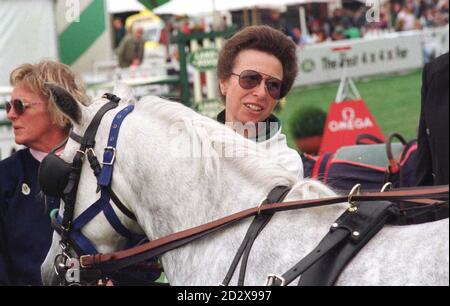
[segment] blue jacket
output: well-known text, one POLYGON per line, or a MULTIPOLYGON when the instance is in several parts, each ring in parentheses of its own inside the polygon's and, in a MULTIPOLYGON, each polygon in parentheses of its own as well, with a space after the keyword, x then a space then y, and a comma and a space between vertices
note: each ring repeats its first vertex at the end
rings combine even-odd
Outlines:
POLYGON ((50 224, 49 212, 54 208, 59 207, 59 202, 55 199, 48 200, 46 206, 38 185, 38 174, 39 162, 33 158, 28 148, 17 152, 7 159, 0 161, 0 285, 41 285, 40 266, 45 258, 51 243, 53 231, 50 224))

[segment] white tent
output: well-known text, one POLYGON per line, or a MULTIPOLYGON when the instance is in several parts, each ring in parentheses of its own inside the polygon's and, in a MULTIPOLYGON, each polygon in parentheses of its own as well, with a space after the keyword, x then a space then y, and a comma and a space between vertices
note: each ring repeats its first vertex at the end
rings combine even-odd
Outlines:
POLYGON ((139 2, 140 1, 134 0, 107 0, 107 9, 108 13, 113 14, 125 12, 138 11, 145 9, 144 5, 139 2))
POLYGON ((50 0, 34 1, 36 0, 0 0, 0 7, 0 86, 5 86, 9 85, 9 73, 20 64, 31 62, 36 62, 44 58, 57 59, 58 55, 57 35, 55 27, 55 6, 54 1, 50 0))
POLYGON ((292 5, 315 2, 322 2, 333 3, 341 0, 276 0, 278 1, 270 0, 197 0, 193 1, 183 0, 171 0, 171 1, 155 9, 154 12, 158 14, 189 15, 194 15, 207 14, 216 11, 230 11, 256 7, 259 8, 276 8, 283 7, 287 5, 292 5))
POLYGON ((196 15, 207 14, 212 12, 217 9, 215 6, 214 0, 197 0, 193 1, 179 0, 173 0, 155 9, 154 12, 157 14, 161 14, 184 15, 196 15))

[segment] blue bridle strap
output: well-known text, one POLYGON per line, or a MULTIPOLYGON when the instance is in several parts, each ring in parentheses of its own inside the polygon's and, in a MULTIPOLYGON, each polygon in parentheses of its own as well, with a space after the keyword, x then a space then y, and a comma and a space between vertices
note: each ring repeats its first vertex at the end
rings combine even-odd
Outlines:
MULTIPOLYGON (((71 234, 71 238, 76 244, 81 251, 85 254, 97 254, 98 252, 92 243, 85 237, 81 231, 82 228, 99 214, 102 212, 115 231, 128 240, 128 244, 134 243, 142 239, 143 236, 133 233, 124 226, 118 217, 111 204, 111 193, 109 188, 111 184, 117 141, 121 125, 126 116, 133 111, 134 105, 129 105, 116 114, 111 125, 107 146, 105 149, 103 157, 103 166, 100 174, 98 180, 101 192, 99 199, 76 218, 73 222, 71 234)), ((62 223, 58 215, 58 222, 62 223)))
POLYGON ((115 231, 121 235, 129 240, 133 240, 134 239, 136 235, 128 230, 122 223, 118 217, 110 203, 109 201, 108 204, 104 206, 103 211, 104 214, 106 218, 115 231))
MULTIPOLYGON (((98 252, 92 243, 85 237, 81 231, 82 228, 100 213, 103 212, 106 218, 115 231, 128 240, 127 245, 135 245, 138 241, 142 240, 145 236, 133 233, 124 226, 118 217, 111 204, 110 199, 109 192, 106 188, 102 188, 101 197, 93 204, 75 219, 73 223, 71 235, 72 240, 76 243, 79 249, 85 254, 97 254, 98 252)), ((58 222, 61 222, 61 219, 58 215, 58 222)))
MULTIPOLYGON (((80 230, 75 230, 73 228, 70 234, 70 237, 77 248, 81 253, 86 254, 97 254, 98 252, 92 243, 82 234, 80 230)), ((56 220, 60 225, 62 222, 62 217, 58 214, 56 218, 56 220)), ((56 227, 55 230, 57 230, 56 227)))
POLYGON ((98 179, 98 184, 101 186, 106 187, 111 184, 112 175, 114 162, 115 162, 116 148, 118 137, 121 125, 123 121, 128 114, 133 111, 135 105, 129 105, 118 113, 115 117, 112 123, 108 140, 107 146, 104 151, 103 160, 103 165, 102 170, 98 179))

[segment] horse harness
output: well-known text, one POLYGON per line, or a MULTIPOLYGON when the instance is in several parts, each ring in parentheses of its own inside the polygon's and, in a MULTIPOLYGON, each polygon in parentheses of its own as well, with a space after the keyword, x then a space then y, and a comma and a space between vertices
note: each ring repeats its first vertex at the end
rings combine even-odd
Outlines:
MULTIPOLYGON (((368 201, 359 201, 357 205, 352 197, 361 190, 359 184, 353 188, 348 198, 349 208, 332 224, 329 232, 320 242, 318 246, 294 266, 282 275, 268 274, 265 286, 286 286, 299 277, 298 286, 330 286, 334 284, 342 271, 348 263, 369 240, 387 223, 392 224, 415 224, 448 218, 448 194, 446 198, 447 202, 424 199, 413 199, 408 202, 411 204, 420 205, 419 212, 414 215, 406 214, 405 210, 401 211, 392 201, 378 201, 374 204, 372 199, 368 201)), ((274 213, 270 210, 264 214, 258 213, 255 217, 245 237, 221 286, 228 286, 243 251, 245 248, 245 254, 242 260, 237 286, 244 286, 245 272, 249 252, 254 240, 258 234, 270 220, 274 213)), ((271 200, 273 196, 281 195, 277 198, 281 202, 290 190, 284 186, 279 186, 272 190, 268 197, 262 204, 279 205, 271 200)), ((405 201, 402 205, 408 205, 405 201)), ((390 185, 386 184, 384 189, 390 185)))
MULTIPOLYGON (((67 139, 51 151, 41 163, 38 175, 41 188, 45 195, 62 198, 65 204, 63 216, 58 215, 58 210, 52 211, 50 215, 52 226, 61 236, 60 244, 62 251, 55 259, 55 270, 61 279, 61 284, 65 283, 65 274, 68 269, 68 262, 73 259, 70 253, 70 246, 78 256, 99 253, 91 241, 82 234, 81 229, 96 216, 102 212, 114 230, 127 239, 127 247, 133 246, 145 240, 146 236, 130 232, 122 223, 111 205, 111 201, 127 217, 136 222, 136 217, 119 199, 111 188, 112 172, 115 159, 117 140, 121 124, 128 114, 133 111, 134 105, 129 105, 120 111, 113 120, 110 131, 107 145, 104 150, 103 161, 101 166, 94 151, 96 134, 101 121, 105 114, 118 106, 120 98, 111 94, 104 94, 103 98, 110 100, 96 114, 82 137, 71 131, 69 137, 80 144, 71 164, 66 162, 59 157, 55 153, 67 143, 67 139), (98 183, 97 193, 100 192, 100 198, 74 220, 74 210, 83 161, 87 157, 98 183)), ((83 271, 90 280, 102 277, 97 271, 83 271)), ((161 269, 155 264, 142 265, 156 270, 161 269)))
POLYGON ((118 198, 111 189, 112 172, 115 159, 115 150, 120 126, 124 119, 133 109, 132 105, 127 106, 116 115, 112 123, 107 147, 104 152, 102 168, 94 153, 95 137, 102 118, 108 111, 118 107, 119 97, 106 93, 103 97, 109 100, 96 114, 82 137, 71 132, 69 137, 81 144, 71 163, 67 163, 55 154, 67 141, 52 150, 42 162, 39 171, 39 179, 41 187, 45 194, 62 198, 65 204, 62 218, 55 212, 51 213, 52 225, 61 237, 60 243, 62 251, 55 259, 55 269, 61 280, 61 284, 66 284, 64 276, 68 269, 67 262, 71 259, 70 246, 77 252, 80 262, 82 283, 91 284, 108 274, 155 258, 171 250, 178 248, 248 217, 256 216, 243 240, 221 285, 228 286, 237 266, 241 260, 238 285, 244 285, 247 262, 254 241, 277 211, 282 211, 337 204, 348 201, 350 206, 331 226, 329 233, 324 237, 317 247, 293 267, 281 276, 272 274, 267 275, 267 286, 279 286, 288 285, 300 276, 299 285, 333 285, 346 265, 369 240, 386 224, 415 224, 448 218, 448 199, 449 185, 443 186, 398 189, 378 192, 359 193, 359 186, 355 186, 349 196, 338 196, 329 198, 288 202, 282 202, 291 188, 277 185, 260 205, 193 228, 178 232, 120 251, 108 254, 99 254, 92 244, 81 232, 81 228, 102 211, 116 232, 129 239, 129 245, 134 245, 145 237, 130 232, 120 221, 111 206, 110 199, 119 210, 132 220, 136 221, 136 217, 118 198), (73 220, 75 201, 83 162, 86 155, 98 182, 98 190, 101 194, 100 199, 81 214, 77 219, 73 220))

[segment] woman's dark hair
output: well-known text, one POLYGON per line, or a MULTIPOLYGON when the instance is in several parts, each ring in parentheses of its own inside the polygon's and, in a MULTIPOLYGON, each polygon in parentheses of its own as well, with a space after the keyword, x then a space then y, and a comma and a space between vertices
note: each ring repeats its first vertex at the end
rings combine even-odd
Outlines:
MULTIPOLYGON (((235 60, 239 53, 244 50, 258 50, 273 55, 281 62, 283 70, 283 80, 280 98, 285 97, 291 88, 298 72, 296 52, 296 47, 292 40, 283 33, 268 26, 248 26, 231 37, 225 44, 220 53, 217 68, 217 76, 219 80, 224 80, 229 78, 232 74, 232 70, 234 66, 235 60)), ((219 90, 223 100, 225 98, 219 90)))

